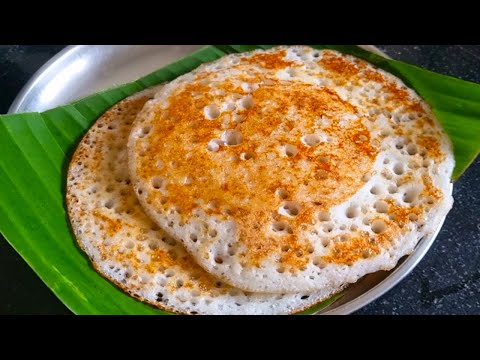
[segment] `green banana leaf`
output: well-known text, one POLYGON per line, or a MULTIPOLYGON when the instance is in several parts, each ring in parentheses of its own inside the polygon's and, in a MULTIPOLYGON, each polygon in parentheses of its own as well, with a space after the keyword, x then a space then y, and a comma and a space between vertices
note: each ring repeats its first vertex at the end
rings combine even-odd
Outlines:
MULTIPOLYGON (((95 94, 73 103, 41 113, 0 115, 0 231, 8 241, 67 307, 76 314, 169 314, 140 302, 125 294, 94 271, 86 257, 77 246, 69 225, 64 199, 67 167, 71 156, 79 140, 94 121, 107 109, 120 100, 147 87, 176 78, 203 63, 215 60, 226 54, 271 47, 271 45, 224 45, 206 47, 178 61, 136 81, 95 94)), ((399 61, 385 59, 354 46, 312 45, 316 48, 331 48, 363 58, 401 78, 412 87, 431 105, 434 112, 449 135, 454 146, 456 165, 454 172, 454 180, 458 178, 480 152, 480 85, 437 74, 399 61)), ((303 313, 312 313, 328 306, 341 296, 335 296, 303 313)))

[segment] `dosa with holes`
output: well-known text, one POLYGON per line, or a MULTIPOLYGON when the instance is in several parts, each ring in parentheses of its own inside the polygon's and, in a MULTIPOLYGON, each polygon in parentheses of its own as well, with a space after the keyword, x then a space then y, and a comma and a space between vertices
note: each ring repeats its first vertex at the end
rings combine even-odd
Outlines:
POLYGON ((151 89, 124 100, 106 112, 92 127, 80 143, 71 161, 67 183, 67 204, 72 227, 80 246, 87 254, 98 272, 135 297, 163 309, 179 313, 200 314, 284 314, 296 312, 324 300, 341 288, 329 288, 313 293, 281 294, 252 294, 229 286, 207 273, 190 257, 181 244, 163 231, 144 214, 132 189, 127 168, 127 141, 135 116, 158 89, 151 89))
POLYGON ((226 56, 176 79, 145 106, 135 122, 129 141, 129 163, 133 185, 143 208, 157 224, 183 243, 202 268, 231 285, 248 291, 281 292, 313 291, 352 282, 368 273, 392 269, 401 257, 412 252, 419 240, 435 231, 451 207, 453 199, 449 193, 450 179, 454 164, 451 144, 426 103, 399 79, 359 59, 333 51, 300 46, 276 48, 226 56))

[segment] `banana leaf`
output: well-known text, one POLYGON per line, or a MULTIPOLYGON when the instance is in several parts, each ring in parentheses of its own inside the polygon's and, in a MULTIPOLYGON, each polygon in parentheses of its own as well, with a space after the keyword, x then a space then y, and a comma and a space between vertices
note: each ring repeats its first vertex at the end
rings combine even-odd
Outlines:
MULTIPOLYGON (((176 78, 203 63, 215 60, 226 54, 271 47, 271 45, 223 45, 206 47, 174 63, 133 82, 100 92, 70 104, 41 113, 0 115, 0 232, 46 284, 73 313, 80 314, 169 314, 142 303, 125 294, 93 270, 87 258, 77 246, 69 225, 64 199, 67 166, 78 142, 94 121, 107 109, 120 100, 147 87, 176 78)), ((364 59, 398 76, 417 91, 429 104, 452 140, 456 163, 453 179, 457 179, 480 152, 480 85, 437 74, 399 61, 386 59, 353 46, 312 45, 316 48, 332 48, 364 59)), ((312 313, 328 306, 341 296, 336 296, 304 312, 312 313)))

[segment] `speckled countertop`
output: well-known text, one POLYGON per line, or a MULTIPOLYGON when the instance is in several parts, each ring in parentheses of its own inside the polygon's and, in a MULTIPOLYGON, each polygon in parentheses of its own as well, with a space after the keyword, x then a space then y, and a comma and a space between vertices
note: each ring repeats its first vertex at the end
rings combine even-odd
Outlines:
MULTIPOLYGON (((364 315, 371 314, 480 314, 480 159, 477 159, 462 177, 455 184, 453 194, 455 201, 454 206, 447 218, 443 227, 431 249, 417 267, 399 284, 386 294, 356 313, 364 315)), ((0 314, 70 314, 69 310, 59 301, 4 239, 0 237, 0 314)), ((378 45, 391 56, 441 73, 480 83, 480 45, 417 45, 413 46, 401 45, 378 45)), ((52 45, 44 46, 40 45, 14 46, 0 45, 0 113, 5 113, 18 92, 39 67, 64 46, 52 45)))

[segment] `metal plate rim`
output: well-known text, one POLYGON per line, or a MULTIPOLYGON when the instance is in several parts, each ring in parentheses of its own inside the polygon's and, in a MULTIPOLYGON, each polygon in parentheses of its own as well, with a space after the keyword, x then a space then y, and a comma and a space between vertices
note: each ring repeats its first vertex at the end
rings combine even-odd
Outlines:
POLYGON ((41 80, 44 77, 60 62, 64 61, 64 58, 67 58, 72 55, 73 52, 79 51, 86 45, 69 45, 55 55, 49 60, 41 67, 39 68, 29 80, 22 88, 10 106, 7 113, 11 114, 15 113, 19 111, 31 92, 41 80))
MULTIPOLYGON (((350 314, 362 308, 388 292, 409 274, 423 258, 433 244, 443 226, 446 215, 439 224, 438 228, 432 235, 421 240, 417 245, 413 252, 407 257, 405 261, 392 270, 388 276, 377 284, 362 294, 351 300, 335 308, 327 309, 318 313, 324 315, 343 315, 350 314)), ((8 111, 9 114, 15 113, 22 109, 23 104, 29 99, 29 95, 35 90, 44 77, 48 77, 48 74, 63 62, 67 62, 68 58, 72 57, 77 53, 81 53, 83 48, 89 45, 70 45, 55 55, 38 70, 34 74, 21 90, 12 103, 8 111)), ((365 49, 382 55, 388 57, 372 45, 362 45, 365 49)), ((450 182, 450 195, 453 191, 453 184, 450 182)))

